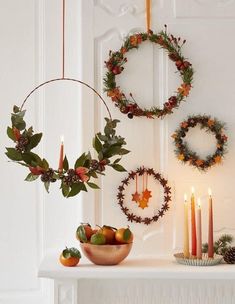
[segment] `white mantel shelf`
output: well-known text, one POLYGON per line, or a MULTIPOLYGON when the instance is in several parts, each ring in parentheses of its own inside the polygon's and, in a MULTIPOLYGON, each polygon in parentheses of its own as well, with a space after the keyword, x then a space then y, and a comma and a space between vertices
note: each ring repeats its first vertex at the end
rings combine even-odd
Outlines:
POLYGON ((47 254, 43 259, 39 267, 38 276, 43 278, 60 279, 114 279, 127 278, 144 279, 142 278, 151 279, 189 279, 224 280, 235 280, 235 265, 220 264, 216 266, 202 267, 181 265, 176 263, 173 257, 147 257, 143 258, 133 257, 129 257, 119 265, 113 266, 102 266, 94 265, 84 258, 82 258, 78 266, 74 267, 65 267, 60 264, 58 258, 60 253, 56 252, 52 252, 47 254))

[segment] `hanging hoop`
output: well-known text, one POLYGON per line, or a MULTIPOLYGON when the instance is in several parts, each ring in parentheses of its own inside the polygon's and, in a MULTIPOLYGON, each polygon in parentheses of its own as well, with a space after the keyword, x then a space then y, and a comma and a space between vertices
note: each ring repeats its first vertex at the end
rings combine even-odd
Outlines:
POLYGON ((105 101, 99 93, 88 84, 80 80, 72 78, 56 78, 44 82, 34 88, 26 97, 20 107, 14 106, 11 118, 12 126, 7 129, 8 137, 15 143, 15 147, 6 148, 7 150, 6 154, 9 159, 23 166, 27 167, 30 171, 25 180, 28 181, 33 181, 40 177, 48 193, 50 184, 57 181, 61 182, 60 186, 62 193, 65 197, 71 197, 76 195, 81 191, 87 191, 86 185, 94 189, 100 188, 96 184, 90 181, 91 178, 98 178, 99 173, 103 175, 107 165, 118 171, 126 171, 119 163, 123 155, 130 152, 122 147, 127 144, 124 138, 116 135, 116 128, 118 120, 113 120, 109 109, 105 101), (32 151, 39 143, 42 137, 43 133, 34 133, 33 128, 27 128, 24 118, 26 111, 24 107, 29 98, 40 88, 57 81, 69 81, 81 84, 87 87, 95 93, 103 103, 108 113, 109 118, 105 118, 106 122, 103 135, 101 132, 96 134, 93 140, 93 147, 97 154, 97 159, 92 159, 90 152, 82 154, 76 161, 72 169, 69 164, 67 157, 63 155, 63 146, 61 151, 59 168, 55 169, 51 168, 47 160, 32 152, 32 151), (120 156, 113 161, 111 157, 120 156))
POLYGON ((57 78, 51 79, 42 83, 34 88, 26 97, 23 102, 21 106, 20 107, 20 111, 22 111, 24 107, 24 106, 27 101, 31 96, 34 92, 35 92, 40 88, 45 86, 53 82, 62 81, 69 81, 81 84, 87 87, 95 93, 103 103, 108 113, 110 119, 112 119, 112 117, 109 109, 105 101, 102 97, 95 89, 85 82, 82 81, 77 79, 71 78, 67 78, 61 77, 63 78, 57 78))

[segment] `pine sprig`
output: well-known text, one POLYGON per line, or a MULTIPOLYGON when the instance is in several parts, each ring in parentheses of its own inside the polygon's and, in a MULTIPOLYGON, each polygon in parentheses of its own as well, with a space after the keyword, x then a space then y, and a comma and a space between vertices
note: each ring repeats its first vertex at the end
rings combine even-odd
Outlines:
POLYGON ((212 117, 208 115, 193 115, 195 116, 190 116, 180 124, 180 127, 176 130, 172 136, 174 140, 175 146, 175 152, 179 160, 190 165, 194 166, 201 171, 205 171, 213 165, 221 163, 223 158, 226 153, 227 141, 227 136, 224 134, 225 124, 217 119, 212 117), (205 159, 202 159, 199 154, 191 149, 185 139, 186 134, 190 128, 193 128, 198 125, 199 125, 201 129, 213 134, 217 141, 216 150, 212 155, 208 155, 205 159))
MULTIPOLYGON (((234 239, 234 237, 232 235, 228 234, 223 234, 218 240, 214 242, 214 252, 217 254, 222 255, 224 256, 227 250, 231 248, 231 245, 234 239)), ((208 251, 208 243, 204 243, 202 246, 202 251, 205 253, 209 252, 208 251)))
POLYGON ((147 33, 139 33, 128 36, 124 41, 122 46, 119 51, 114 52, 112 51, 109 52, 109 57, 105 64, 107 71, 103 80, 104 82, 104 90, 123 114, 127 114, 129 118, 133 118, 133 116, 144 116, 148 118, 161 117, 161 118, 168 114, 173 113, 173 109, 178 108, 181 102, 185 100, 189 93, 192 87, 193 77, 194 71, 190 62, 186 60, 182 53, 182 48, 186 41, 175 37, 167 33, 167 29, 165 26, 165 30, 157 34, 150 31, 147 33), (158 45, 167 52, 169 59, 175 63, 178 72, 183 82, 176 92, 176 93, 169 97, 162 109, 158 107, 151 107, 150 109, 144 108, 142 109, 134 99, 132 94, 130 93, 131 98, 128 98, 126 94, 116 84, 116 76, 122 73, 124 66, 127 61, 125 54, 134 49, 138 49, 143 42, 147 40, 158 45))

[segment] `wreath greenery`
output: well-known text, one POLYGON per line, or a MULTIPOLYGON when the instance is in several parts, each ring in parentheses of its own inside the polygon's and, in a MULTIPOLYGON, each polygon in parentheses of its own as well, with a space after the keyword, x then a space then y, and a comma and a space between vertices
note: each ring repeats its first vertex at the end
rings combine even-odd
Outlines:
POLYGON ((119 163, 123 155, 130 152, 122 147, 126 144, 125 139, 117 135, 115 129, 119 120, 112 119, 106 104, 99 94, 93 88, 79 80, 66 78, 52 79, 40 85, 28 94, 21 107, 14 106, 11 116, 11 126, 8 126, 7 131, 8 137, 14 142, 15 146, 6 148, 7 152, 5 153, 10 160, 28 168, 29 172, 25 180, 28 181, 34 181, 40 177, 48 193, 51 183, 58 181, 61 183, 61 190, 64 197, 71 197, 76 195, 81 191, 87 191, 87 185, 95 190, 99 188, 97 184, 90 182, 92 178, 97 179, 99 174, 103 175, 107 166, 111 167, 117 171, 121 172, 126 171, 119 163), (26 111, 22 109, 26 101, 37 89, 46 84, 60 80, 68 80, 83 84, 91 89, 101 98, 107 109, 110 117, 105 119, 106 123, 103 134, 100 132, 96 134, 93 140, 93 147, 97 154, 97 158, 92 158, 91 153, 83 153, 76 161, 72 169, 69 164, 66 154, 63 160, 63 170, 53 169, 49 164, 47 160, 32 152, 32 150, 40 143, 43 133, 34 133, 33 127, 28 128, 24 119, 26 111), (111 160, 114 156, 119 156, 115 160, 111 160))
POLYGON ((143 116, 148 118, 161 117, 172 113, 174 108, 178 108, 181 102, 185 100, 189 93, 192 87, 193 75, 194 71, 190 62, 186 60, 182 53, 182 46, 185 44, 186 40, 181 41, 181 38, 177 38, 172 35, 168 34, 165 25, 165 30, 156 34, 151 31, 147 33, 140 33, 132 35, 126 38, 120 50, 115 52, 111 51, 109 53, 109 59, 105 63, 107 70, 104 80, 104 89, 107 94, 112 100, 122 113, 127 114, 129 118, 133 118, 133 116, 143 116), (130 50, 139 48, 139 46, 145 41, 149 41, 157 44, 163 49, 167 51, 169 59, 172 60, 175 64, 182 80, 182 83, 175 94, 169 97, 169 98, 164 104, 163 108, 155 107, 148 109, 142 109, 138 103, 134 99, 132 93, 129 94, 131 98, 128 98, 117 84, 116 81, 116 76, 123 72, 125 63, 127 62, 127 58, 125 56, 130 50))
POLYGON ((226 153, 227 137, 224 133, 224 128, 225 124, 221 122, 217 119, 210 116, 204 115, 197 115, 193 116, 190 116, 180 124, 180 126, 175 132, 172 136, 176 147, 175 152, 179 160, 190 165, 195 167, 202 171, 206 171, 208 169, 213 165, 221 163, 225 153, 226 153), (187 144, 184 139, 189 128, 193 128, 198 125, 200 125, 200 128, 206 131, 214 134, 217 141, 216 150, 212 155, 208 155, 204 160, 195 152, 191 150, 187 144))
POLYGON ((160 216, 161 218, 169 208, 169 203, 171 200, 171 189, 168 185, 168 181, 162 177, 159 173, 155 172, 154 169, 150 168, 140 167, 135 171, 131 171, 128 173, 128 177, 123 180, 122 180, 121 184, 118 188, 118 195, 117 193, 118 204, 120 205, 121 209, 126 216, 128 221, 132 222, 141 223, 148 225, 159 220, 160 216), (144 174, 151 176, 160 183, 164 190, 164 201, 161 207, 156 213, 153 217, 144 217, 144 218, 135 214, 129 210, 130 209, 125 206, 125 195, 124 193, 126 188, 130 183, 131 180, 135 180, 136 176, 137 173, 140 177, 144 174))

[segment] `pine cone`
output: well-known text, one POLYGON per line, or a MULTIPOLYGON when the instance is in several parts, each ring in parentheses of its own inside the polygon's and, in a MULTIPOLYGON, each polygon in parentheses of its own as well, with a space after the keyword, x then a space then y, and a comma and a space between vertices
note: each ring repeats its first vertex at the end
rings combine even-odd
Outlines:
POLYGON ((54 177, 53 179, 54 171, 52 168, 49 168, 48 170, 41 175, 41 181, 44 182, 55 182, 56 180, 54 177))
POLYGON ((230 247, 232 248, 229 248, 226 252, 224 256, 224 261, 229 264, 235 264, 235 247, 230 247))
POLYGON ((25 137, 21 136, 18 141, 16 147, 15 147, 17 151, 23 153, 21 152, 25 152, 27 144, 28 144, 28 139, 25 137))
POLYGON ((67 172, 67 173, 69 177, 74 177, 72 176, 76 175, 76 173, 74 169, 69 169, 67 172))
POLYGON ((99 162, 97 160, 93 159, 92 161, 91 159, 91 163, 90 166, 93 170, 97 170, 99 166, 99 162))

